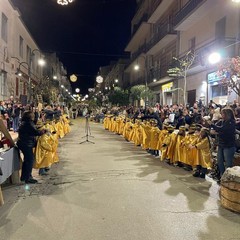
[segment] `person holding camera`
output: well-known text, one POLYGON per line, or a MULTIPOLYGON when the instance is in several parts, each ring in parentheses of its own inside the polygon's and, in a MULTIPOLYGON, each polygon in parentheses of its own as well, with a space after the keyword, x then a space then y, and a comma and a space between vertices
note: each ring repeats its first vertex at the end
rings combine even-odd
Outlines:
POLYGON ((236 129, 235 124, 235 118, 232 109, 228 108, 224 108, 221 112, 222 118, 223 119, 216 124, 211 124, 211 129, 215 130, 218 134, 218 143, 217 162, 220 174, 220 178, 222 176, 225 171, 226 168, 231 167, 233 166, 233 162, 234 156, 236 150, 235 143, 235 133, 236 129))
POLYGON ((38 181, 32 178, 32 170, 34 161, 34 157, 33 148, 36 147, 36 141, 35 136, 40 136, 47 132, 47 130, 37 130, 35 126, 33 121, 34 119, 34 113, 31 111, 26 111, 23 113, 21 125, 19 127, 19 134, 17 144, 18 147, 22 152, 24 156, 24 160, 22 166, 22 171, 20 180, 23 181, 28 184, 34 184, 38 182, 38 181))

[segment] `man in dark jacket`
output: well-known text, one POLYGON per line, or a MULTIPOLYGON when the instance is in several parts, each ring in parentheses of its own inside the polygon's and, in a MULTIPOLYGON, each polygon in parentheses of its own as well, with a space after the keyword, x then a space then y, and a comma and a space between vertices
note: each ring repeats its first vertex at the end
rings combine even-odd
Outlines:
POLYGON ((22 122, 20 126, 19 127, 19 134, 17 144, 18 147, 22 152, 24 156, 24 161, 23 161, 21 177, 21 181, 25 181, 25 183, 29 183, 32 184, 37 183, 37 180, 33 179, 32 176, 32 170, 34 159, 33 149, 36 145, 36 141, 35 138, 36 136, 40 136, 45 133, 46 133, 46 130, 41 131, 37 130, 33 122, 34 118, 34 114, 30 111, 25 111, 23 114, 22 118, 22 122))
POLYGON ((160 118, 158 113, 153 111, 155 110, 151 107, 149 107, 148 110, 145 115, 141 118, 142 120, 146 119, 150 119, 152 118, 157 120, 157 125, 159 129, 162 129, 162 122, 160 118))

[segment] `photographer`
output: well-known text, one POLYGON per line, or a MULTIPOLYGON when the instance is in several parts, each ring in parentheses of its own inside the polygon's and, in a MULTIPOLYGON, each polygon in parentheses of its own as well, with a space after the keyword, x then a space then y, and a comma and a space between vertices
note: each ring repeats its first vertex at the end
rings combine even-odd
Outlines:
POLYGON ((36 128, 33 121, 34 119, 34 115, 32 111, 25 111, 23 114, 22 118, 22 122, 20 126, 19 127, 19 135, 17 143, 18 148, 21 150, 24 156, 24 161, 23 161, 21 177, 21 181, 25 181, 25 183, 34 184, 38 182, 38 181, 32 178, 32 170, 34 159, 34 157, 33 148, 36 147, 36 141, 35 137, 43 135, 47 131, 45 130, 40 131, 36 129, 36 128))
POLYGON ((222 176, 226 168, 231 167, 233 166, 233 162, 234 154, 236 150, 235 143, 235 130, 236 132, 235 123, 235 118, 232 109, 228 108, 225 108, 221 110, 222 120, 217 123, 219 124, 211 124, 211 128, 215 130, 218 134, 218 147, 217 158, 218 166, 220 173, 220 177, 222 176))

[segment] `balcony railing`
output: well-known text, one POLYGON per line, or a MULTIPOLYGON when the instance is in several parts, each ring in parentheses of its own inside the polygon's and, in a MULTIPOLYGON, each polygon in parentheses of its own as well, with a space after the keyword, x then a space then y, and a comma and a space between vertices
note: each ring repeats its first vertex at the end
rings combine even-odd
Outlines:
POLYGON ((145 77, 144 76, 140 76, 142 77, 137 77, 139 78, 135 79, 131 82, 131 86, 138 85, 145 85, 146 84, 145 77))
POLYGON ((144 14, 140 20, 139 19, 138 23, 133 26, 132 36, 135 34, 143 22, 147 22, 148 20, 148 14, 144 14))
POLYGON ((168 64, 163 66, 162 67, 153 69, 148 72, 147 77, 147 82, 148 84, 152 83, 154 79, 158 80, 167 76, 168 76, 168 73, 167 72, 171 63, 168 64))
POLYGON ((201 3, 207 0, 189 0, 189 2, 185 4, 183 8, 179 10, 179 11, 176 15, 174 23, 175 27, 177 25, 185 18, 190 14, 201 4, 203 4, 201 3))
POLYGON ((173 30, 173 25, 169 23, 170 24, 166 24, 162 26, 161 27, 161 31, 157 33, 153 36, 149 42, 147 42, 146 49, 148 51, 154 46, 161 40, 166 36, 169 34, 176 34, 177 32, 173 30))
POLYGON ((162 2, 164 0, 154 0, 152 3, 150 13, 151 16, 154 12, 162 2))
POLYGON ((211 53, 214 51, 221 51, 224 56, 222 57, 234 56, 235 48, 235 42, 236 42, 235 38, 224 38, 222 39, 216 39, 195 50, 196 55, 195 60, 192 66, 192 67, 196 66, 200 64, 204 66, 205 65, 206 65, 208 60, 207 59, 210 53, 211 53))
POLYGON ((136 52, 132 53, 131 58, 128 65, 126 65, 126 69, 127 68, 136 60, 139 55, 140 57, 140 54, 145 53, 146 53, 146 44, 144 44, 140 46, 136 52))

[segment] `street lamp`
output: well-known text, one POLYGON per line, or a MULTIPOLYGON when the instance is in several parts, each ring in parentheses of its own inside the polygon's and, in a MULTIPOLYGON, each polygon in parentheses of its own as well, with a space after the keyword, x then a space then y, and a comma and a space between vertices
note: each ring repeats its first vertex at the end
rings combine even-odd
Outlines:
MULTIPOLYGON (((147 94, 148 83, 147 80, 147 66, 146 55, 142 55, 138 58, 141 58, 141 56, 144 60, 144 68, 145 66, 144 73, 145 89, 144 99, 145 109, 146 111, 147 103, 147 99, 148 101, 147 94)), ((134 67, 135 72, 136 71, 139 71, 140 67, 141 66, 137 63, 134 67)))
POLYGON ((103 82, 103 77, 99 75, 99 76, 96 77, 96 82, 100 84, 103 82))
POLYGON ((215 64, 219 62, 220 62, 221 59, 221 55, 217 52, 213 52, 215 53, 211 53, 208 58, 209 63, 211 64, 215 64))
POLYGON ((78 89, 77 87, 75 90, 76 93, 79 93, 80 91, 79 87, 78 89))
MULTIPOLYGON (((30 65, 26 62, 19 62, 19 65, 17 69, 16 75, 20 76, 21 78, 22 74, 21 67, 22 65, 26 65, 28 70, 28 95, 27 99, 29 102, 30 104, 31 93, 30 95, 31 91, 31 72, 30 65)), ((13 58, 15 58, 14 56, 13 58)))

